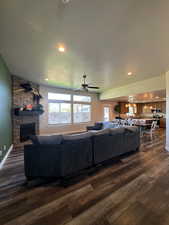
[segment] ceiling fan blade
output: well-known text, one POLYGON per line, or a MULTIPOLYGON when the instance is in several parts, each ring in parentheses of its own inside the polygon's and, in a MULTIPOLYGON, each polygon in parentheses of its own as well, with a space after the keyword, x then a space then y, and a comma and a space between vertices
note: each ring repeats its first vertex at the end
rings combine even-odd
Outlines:
POLYGON ((88 86, 88 88, 97 89, 101 89, 99 87, 93 86, 88 86))

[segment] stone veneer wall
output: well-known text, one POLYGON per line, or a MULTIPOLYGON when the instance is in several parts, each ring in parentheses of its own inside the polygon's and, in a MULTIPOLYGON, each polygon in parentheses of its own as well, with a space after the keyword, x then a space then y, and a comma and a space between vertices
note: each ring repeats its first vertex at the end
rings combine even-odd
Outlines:
MULTIPOLYGON (((20 125, 22 124, 35 123, 36 125, 36 134, 39 134, 39 116, 16 116, 13 112, 12 114, 13 132, 12 131, 13 136, 13 140, 14 148, 17 149, 23 149, 24 145, 30 143, 29 141, 27 142, 20 142, 20 125)), ((13 75, 12 78, 12 108, 25 105, 30 104, 36 105, 37 103, 34 102, 32 93, 25 93, 24 91, 18 92, 16 92, 16 90, 21 89, 20 84, 22 83, 26 83, 27 81, 22 79, 18 77, 13 75)), ((33 84, 31 85, 39 89, 39 86, 36 84, 31 83, 33 84)))

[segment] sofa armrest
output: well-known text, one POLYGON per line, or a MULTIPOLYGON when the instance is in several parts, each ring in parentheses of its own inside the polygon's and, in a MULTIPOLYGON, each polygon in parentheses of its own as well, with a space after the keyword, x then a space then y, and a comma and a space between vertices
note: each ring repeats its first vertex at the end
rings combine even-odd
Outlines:
POLYGON ((99 125, 96 125, 92 126, 87 126, 87 131, 92 130, 102 130, 103 128, 103 126, 99 125))
POLYGON ((137 150, 139 148, 140 144, 140 132, 138 128, 139 127, 129 127, 125 128, 125 135, 124 133, 125 141, 125 150, 126 152, 133 151, 137 150))
POLYGON ((91 130, 95 130, 96 127, 94 126, 88 126, 86 127, 87 131, 91 130))

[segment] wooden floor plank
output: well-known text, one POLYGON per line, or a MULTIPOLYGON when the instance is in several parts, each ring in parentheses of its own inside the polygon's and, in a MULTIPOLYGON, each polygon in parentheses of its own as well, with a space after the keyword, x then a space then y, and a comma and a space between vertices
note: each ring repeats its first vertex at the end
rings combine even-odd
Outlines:
POLYGON ((25 185, 24 167, 23 160, 23 154, 22 150, 13 150, 9 156, 4 167, 0 172, 0 225, 59 225, 63 224, 68 225, 139 225, 143 224, 152 225, 165 225, 169 224, 169 167, 169 153, 165 151, 165 130, 159 129, 151 140, 149 136, 144 136, 141 141, 140 151, 136 153, 124 158, 119 162, 101 170, 91 176, 88 176, 78 183, 63 189, 55 182, 34 187, 29 187, 25 185))

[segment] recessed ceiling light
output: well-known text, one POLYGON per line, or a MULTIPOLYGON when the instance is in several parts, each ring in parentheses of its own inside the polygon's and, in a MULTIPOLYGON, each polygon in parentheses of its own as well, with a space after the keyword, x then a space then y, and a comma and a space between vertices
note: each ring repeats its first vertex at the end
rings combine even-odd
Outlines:
POLYGON ((66 4, 70 2, 70 0, 62 0, 63 3, 66 4))
POLYGON ((128 76, 130 76, 134 74, 132 72, 128 72, 128 76))
POLYGON ((58 47, 58 51, 64 53, 66 50, 65 46, 63 44, 59 44, 58 47))

